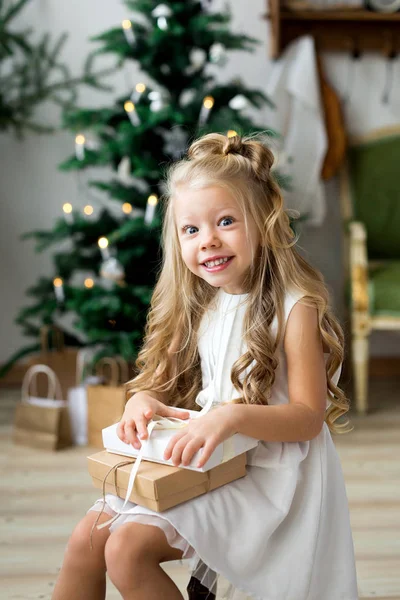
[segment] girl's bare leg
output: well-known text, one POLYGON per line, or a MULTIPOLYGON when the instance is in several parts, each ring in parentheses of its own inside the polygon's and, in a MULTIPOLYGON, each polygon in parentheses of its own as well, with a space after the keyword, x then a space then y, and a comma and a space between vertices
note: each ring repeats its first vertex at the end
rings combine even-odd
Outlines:
POLYGON ((110 535, 105 547, 105 558, 108 575, 122 596, 124 600, 159 600, 163 598, 170 600, 184 600, 182 595, 175 584, 160 566, 162 562, 181 559, 183 554, 180 550, 170 547, 163 531, 156 526, 142 524, 131 522, 123 525, 110 535))
MULTIPOLYGON (((93 529, 93 549, 90 548, 90 534, 94 523, 98 516, 98 512, 90 511, 76 526, 68 542, 61 570, 51 600, 104 600, 106 592, 106 565, 104 555, 105 546, 110 534, 108 526, 101 530, 93 529)), ((100 517, 98 524, 110 519, 110 515, 103 513, 100 517)))

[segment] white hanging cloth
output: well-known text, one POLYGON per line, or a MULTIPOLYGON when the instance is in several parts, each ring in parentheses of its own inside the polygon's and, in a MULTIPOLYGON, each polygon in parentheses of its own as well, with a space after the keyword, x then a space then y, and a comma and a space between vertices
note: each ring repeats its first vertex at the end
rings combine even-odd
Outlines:
POLYGON ((311 36, 305 36, 290 45, 281 58, 273 65, 271 75, 265 91, 277 108, 268 112, 268 124, 280 134, 284 136, 282 151, 287 160, 286 165, 278 166, 283 172, 291 177, 291 190, 284 190, 285 208, 299 211, 301 216, 307 217, 307 225, 320 226, 323 222, 326 211, 324 187, 321 177, 321 172, 328 145, 325 127, 324 113, 320 95, 320 89, 314 40, 311 36))

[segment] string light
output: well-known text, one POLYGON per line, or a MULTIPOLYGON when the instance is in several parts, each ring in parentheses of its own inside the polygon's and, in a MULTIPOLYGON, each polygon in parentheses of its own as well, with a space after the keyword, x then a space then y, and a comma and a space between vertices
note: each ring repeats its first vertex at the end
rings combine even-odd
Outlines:
POLYGON ((94 210, 92 206, 90 205, 86 205, 83 210, 84 214, 89 216, 93 214, 94 210))
POLYGON ((76 158, 80 161, 84 160, 85 154, 85 136, 81 134, 78 134, 75 139, 75 150, 76 158))
POLYGON ((135 42, 135 37, 133 32, 132 25, 131 21, 129 19, 125 19, 122 23, 122 26, 125 37, 129 45, 133 45, 135 42))
POLYGON ((237 136, 239 134, 234 130, 229 130, 227 133, 227 137, 229 138, 237 136))
POLYGON ((93 288, 94 284, 94 280, 91 278, 86 278, 84 281, 84 286, 89 289, 93 288))
POLYGON ((122 206, 122 211, 126 214, 130 214, 132 212, 133 208, 131 204, 126 202, 122 206))
POLYGON ((148 197, 147 205, 144 220, 147 225, 151 225, 152 222, 154 218, 156 207, 158 203, 158 198, 157 196, 153 194, 148 197))
POLYGON ((140 120, 137 114, 135 104, 131 101, 126 101, 124 104, 124 108, 128 115, 132 124, 136 126, 140 124, 140 120))
POLYGON ((110 253, 108 247, 109 243, 107 238, 105 237, 101 237, 98 241, 98 245, 100 249, 102 256, 103 259, 106 260, 110 257, 110 253))
POLYGON ((63 286, 63 282, 62 278, 58 277, 56 277, 53 281, 54 290, 56 298, 58 302, 62 302, 65 300, 65 296, 63 286))
POLYGON ((140 99, 140 98, 145 91, 146 89, 146 85, 142 83, 138 83, 135 87, 135 89, 132 93, 131 95, 131 99, 133 103, 137 103, 140 99))
POLYGON ((68 223, 72 223, 73 221, 72 212, 73 208, 71 203, 67 202, 68 203, 64 203, 62 208, 64 213, 66 222, 68 223))
POLYGON ((214 98, 211 96, 206 96, 203 100, 203 104, 200 112, 199 119, 199 125, 204 125, 207 121, 209 117, 210 112, 214 105, 214 98))

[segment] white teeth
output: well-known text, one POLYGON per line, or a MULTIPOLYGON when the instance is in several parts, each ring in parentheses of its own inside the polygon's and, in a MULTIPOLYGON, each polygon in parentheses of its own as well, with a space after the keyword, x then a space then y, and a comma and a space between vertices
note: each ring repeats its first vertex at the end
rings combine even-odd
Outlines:
POLYGON ((225 257, 225 258, 218 259, 214 261, 210 261, 205 263, 204 264, 209 268, 216 266, 220 264, 226 263, 229 259, 229 257, 225 257))

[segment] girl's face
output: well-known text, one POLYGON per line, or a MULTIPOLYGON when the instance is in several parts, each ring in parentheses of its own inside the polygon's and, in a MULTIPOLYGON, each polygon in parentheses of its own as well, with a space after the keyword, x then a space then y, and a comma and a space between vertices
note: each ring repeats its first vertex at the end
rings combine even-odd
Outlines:
POLYGON ((252 217, 248 214, 246 230, 244 217, 236 201, 226 189, 218 187, 211 187, 198 190, 193 190, 182 188, 174 195, 174 212, 183 260, 192 273, 202 278, 214 287, 220 287, 229 294, 244 294, 243 283, 246 274, 254 258, 260 243, 260 238, 258 230, 252 217))

